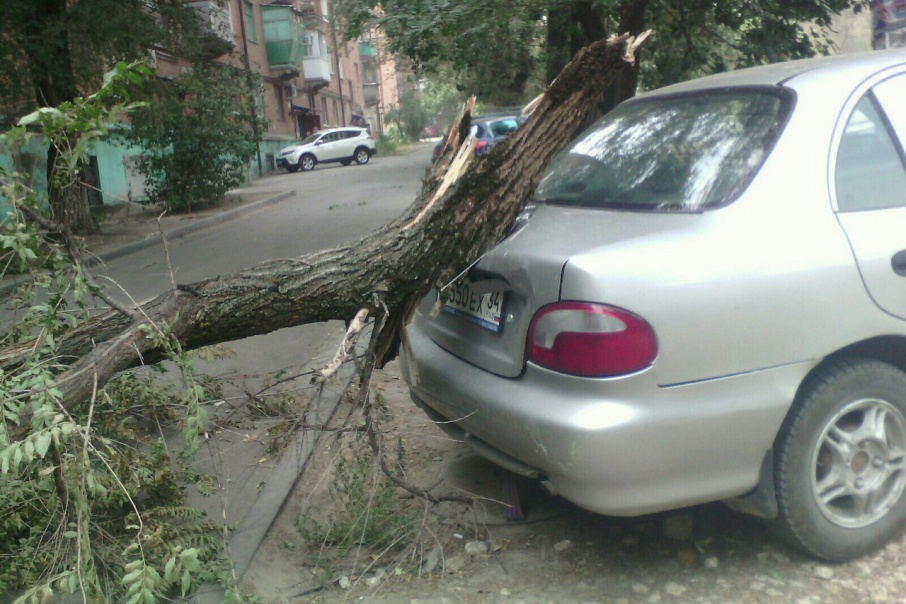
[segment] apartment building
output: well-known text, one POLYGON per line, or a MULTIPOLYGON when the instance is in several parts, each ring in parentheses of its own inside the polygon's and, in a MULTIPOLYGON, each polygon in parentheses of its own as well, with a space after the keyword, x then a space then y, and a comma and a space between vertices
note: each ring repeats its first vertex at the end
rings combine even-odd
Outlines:
MULTIPOLYGON (((274 156, 287 143, 320 129, 351 125, 371 126, 376 131, 380 130, 382 105, 366 102, 365 69, 358 42, 345 42, 331 22, 331 2, 326 0, 208 0, 186 2, 185 6, 197 11, 214 43, 221 43, 224 53, 213 60, 222 63, 248 67, 260 76, 257 104, 259 112, 267 119, 268 126, 260 145, 261 167, 251 166, 251 177, 275 170, 274 156)), ((180 59, 163 49, 155 49, 157 74, 165 77, 181 68, 180 59)), ((395 60, 385 55, 382 70, 393 73, 392 82, 396 83, 395 60)), ((399 95, 388 84, 385 94, 394 99, 399 95)))

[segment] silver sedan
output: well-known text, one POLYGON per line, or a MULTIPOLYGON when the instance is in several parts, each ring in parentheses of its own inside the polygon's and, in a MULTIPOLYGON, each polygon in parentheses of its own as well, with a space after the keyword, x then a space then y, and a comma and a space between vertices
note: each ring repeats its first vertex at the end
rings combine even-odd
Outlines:
POLYGON ((615 515, 637 515, 719 500, 774 521, 793 544, 816 557, 841 561, 874 550, 894 535, 906 519, 906 159, 906 51, 879 52, 785 63, 713 76, 657 90, 626 102, 590 128, 555 160, 511 234, 477 262, 465 278, 428 297, 408 329, 410 355, 403 355, 403 371, 415 401, 462 441, 506 469, 542 480, 551 490, 594 512, 615 515), (444 311, 431 314, 439 295, 444 311))

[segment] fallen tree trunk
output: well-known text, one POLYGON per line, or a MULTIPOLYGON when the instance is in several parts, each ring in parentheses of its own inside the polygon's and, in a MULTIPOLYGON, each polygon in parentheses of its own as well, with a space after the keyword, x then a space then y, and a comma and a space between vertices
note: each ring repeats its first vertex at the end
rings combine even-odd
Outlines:
MULTIPOLYGON (((125 368, 161 358, 153 334, 172 334, 187 350, 308 323, 351 318, 363 307, 372 313, 387 310, 378 339, 377 362, 394 349, 402 326, 407 322, 415 305, 435 283, 452 278, 502 237, 530 196, 547 164, 573 137, 607 85, 621 70, 634 62, 635 53, 648 37, 645 33, 637 39, 626 35, 592 44, 580 52, 536 102, 527 122, 485 157, 470 164, 471 153, 466 141, 458 153, 453 154, 468 129, 468 110, 459 129, 452 128, 445 145, 450 151, 427 178, 415 203, 396 221, 353 243, 299 258, 270 261, 239 273, 180 286, 152 300, 130 315, 112 309, 76 328, 58 343, 60 355, 70 366, 55 382, 66 408, 89 397, 94 389, 125 368)), ((0 350, 0 367, 8 369, 21 363, 31 347, 26 345, 0 350)))

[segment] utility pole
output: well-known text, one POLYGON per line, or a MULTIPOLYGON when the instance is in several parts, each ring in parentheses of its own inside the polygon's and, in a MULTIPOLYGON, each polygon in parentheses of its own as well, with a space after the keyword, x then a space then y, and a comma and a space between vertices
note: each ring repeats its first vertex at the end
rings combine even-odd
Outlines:
POLYGON ((332 6, 330 6, 329 23, 332 43, 334 48, 337 76, 337 87, 339 91, 339 97, 342 120, 342 126, 347 126, 342 82, 340 77, 341 71, 340 56, 339 47, 337 42, 336 25, 333 15, 332 6))

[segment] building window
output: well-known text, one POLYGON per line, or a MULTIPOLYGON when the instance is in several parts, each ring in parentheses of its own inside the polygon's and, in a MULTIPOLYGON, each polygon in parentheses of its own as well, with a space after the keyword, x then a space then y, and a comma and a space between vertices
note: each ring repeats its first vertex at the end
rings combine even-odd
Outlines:
POLYGON ((343 125, 341 124, 340 123, 340 119, 337 100, 333 100, 333 106, 334 122, 338 125, 343 125))
POLYGON ((322 96, 322 105, 323 119, 322 126, 325 127, 329 124, 329 119, 327 99, 322 96))
POLYGON ((243 13, 245 24, 246 39, 250 42, 256 43, 258 42, 257 27, 254 10, 254 5, 247 0, 243 0, 243 13))
POLYGON ((355 100, 354 93, 354 87, 352 81, 348 81, 348 90, 350 102, 350 104, 353 104, 355 100))

